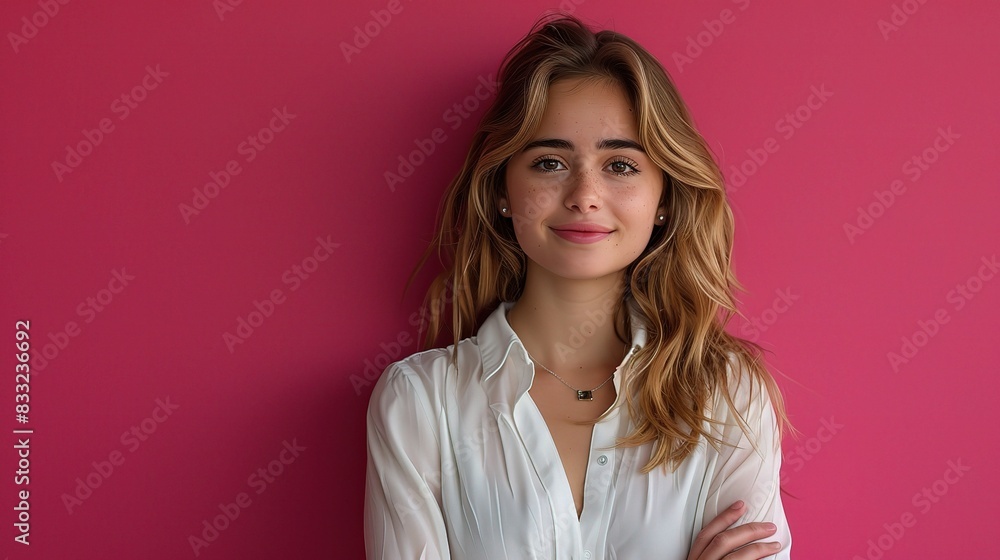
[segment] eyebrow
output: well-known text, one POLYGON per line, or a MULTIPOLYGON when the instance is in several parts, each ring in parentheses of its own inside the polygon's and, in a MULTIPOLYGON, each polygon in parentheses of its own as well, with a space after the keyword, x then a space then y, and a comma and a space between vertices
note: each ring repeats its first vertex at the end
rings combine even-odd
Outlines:
MULTIPOLYGON (((598 141, 596 145, 598 150, 631 149, 644 153, 644 148, 638 143, 632 140, 617 138, 606 138, 598 141)), ((534 148, 541 147, 546 147, 556 149, 574 150, 574 144, 568 140, 548 138, 543 138, 528 143, 521 151, 527 151, 534 148)))

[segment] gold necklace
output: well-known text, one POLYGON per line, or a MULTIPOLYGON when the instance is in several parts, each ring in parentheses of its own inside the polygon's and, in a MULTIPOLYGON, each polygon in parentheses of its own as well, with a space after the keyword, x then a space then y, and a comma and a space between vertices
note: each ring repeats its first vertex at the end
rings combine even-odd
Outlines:
POLYGON ((528 354, 529 357, 536 363, 555 377, 565 385, 576 392, 578 401, 593 401, 593 392, 601 388, 615 377, 615 373, 612 373, 611 376, 599 385, 589 390, 584 390, 578 389, 570 385, 557 374, 536 360, 528 354))

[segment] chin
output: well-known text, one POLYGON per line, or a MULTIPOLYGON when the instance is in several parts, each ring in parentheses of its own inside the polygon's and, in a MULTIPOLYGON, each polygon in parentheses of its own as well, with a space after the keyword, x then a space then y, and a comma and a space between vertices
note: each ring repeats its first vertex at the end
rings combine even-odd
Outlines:
POLYGON ((564 266, 544 267, 551 273, 565 279, 582 281, 599 279, 618 274, 624 271, 625 266, 619 267, 609 266, 605 263, 587 266, 577 261, 573 263, 564 263, 564 266))

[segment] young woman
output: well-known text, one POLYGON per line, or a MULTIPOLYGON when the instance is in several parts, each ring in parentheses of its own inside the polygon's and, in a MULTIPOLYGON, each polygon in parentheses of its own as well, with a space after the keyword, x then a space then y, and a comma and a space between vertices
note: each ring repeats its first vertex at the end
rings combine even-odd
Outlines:
POLYGON ((629 37, 610 31, 593 32, 572 16, 543 17, 501 63, 497 97, 476 131, 466 162, 444 196, 438 233, 418 269, 434 250, 445 257, 445 270, 428 289, 427 347, 438 338, 450 303, 451 346, 422 351, 390 365, 374 388, 369 409, 365 533, 369 559, 730 559, 789 558, 791 539, 779 492, 780 439, 785 420, 780 392, 761 363, 759 348, 727 333, 723 327, 736 310, 733 292, 738 287, 730 265, 733 223, 721 173, 668 76, 658 61, 629 37))

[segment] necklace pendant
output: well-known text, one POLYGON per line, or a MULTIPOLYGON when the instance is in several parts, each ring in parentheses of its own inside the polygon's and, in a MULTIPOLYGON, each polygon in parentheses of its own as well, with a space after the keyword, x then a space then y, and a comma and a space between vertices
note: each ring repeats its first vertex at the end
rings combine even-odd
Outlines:
POLYGON ((585 400, 592 401, 593 399, 592 390, 577 390, 577 398, 581 401, 585 400))

